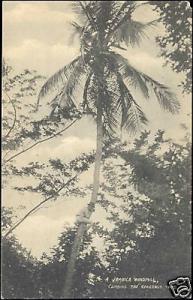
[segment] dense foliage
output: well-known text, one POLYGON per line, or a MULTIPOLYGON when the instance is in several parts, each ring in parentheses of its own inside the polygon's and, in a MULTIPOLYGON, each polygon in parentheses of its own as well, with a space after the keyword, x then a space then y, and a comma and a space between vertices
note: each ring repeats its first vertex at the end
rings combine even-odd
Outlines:
MULTIPOLYGON (((16 299, 35 298, 39 298, 39 286, 38 288, 39 281, 37 276, 37 272, 39 268, 40 263, 32 256, 30 252, 25 249, 14 236, 9 237, 9 238, 2 240, 2 274, 3 272, 2 281, 2 295, 4 299, 16 299)), ((2 211, 2 232, 6 231, 11 225, 12 227, 13 212, 11 209, 3 208, 2 211)))
MULTIPOLYGON (((101 196, 103 200, 98 202, 107 212, 108 219, 112 227, 107 228, 101 225, 97 221, 93 223, 85 236, 78 261, 76 275, 74 283, 73 294, 75 298, 100 297, 114 298, 119 297, 127 298, 137 297, 168 297, 167 281, 181 274, 190 275, 190 261, 191 229, 190 225, 191 215, 190 202, 191 148, 189 142, 182 146, 165 139, 163 131, 158 131, 152 142, 148 142, 150 133, 145 131, 141 134, 140 138, 135 140, 132 148, 115 140, 113 145, 105 145, 109 156, 104 157, 103 173, 106 181, 101 186, 101 196), (158 282, 153 284, 162 287, 156 289, 144 288, 135 289, 127 284, 127 288, 114 289, 109 287, 113 282, 114 278, 153 278, 158 282), (105 246, 98 250, 92 241, 98 236, 102 239, 105 246)), ((39 298, 49 298, 54 299, 60 297, 63 285, 66 267, 77 225, 73 227, 66 227, 59 237, 58 245, 52 249, 52 253, 49 257, 45 253, 39 263, 34 259, 20 246, 13 237, 9 238, 4 245, 6 252, 4 256, 4 268, 10 267, 5 271, 4 280, 13 288, 10 297, 26 294, 31 298, 34 297, 34 285, 39 298), (20 276, 25 276, 25 280, 17 280, 16 272, 20 272, 20 276), (28 286, 28 279, 31 283, 31 287, 28 286)), ((9 211, 4 219, 4 226, 8 226, 11 219, 9 211)))
POLYGON ((144 23, 135 20, 135 16, 134 12, 138 10, 138 5, 137 1, 72 1, 71 6, 77 17, 77 22, 72 22, 75 32, 79 35, 80 45, 80 55, 67 65, 63 67, 49 78, 42 87, 39 94, 38 105, 44 102, 45 97, 51 93, 50 98, 50 106, 54 115, 58 110, 61 111, 72 108, 82 109, 83 113, 90 115, 97 121, 98 109, 100 108, 103 119, 103 125, 104 135, 111 136, 115 133, 117 129, 125 129, 133 133, 140 129, 143 124, 147 124, 147 119, 138 102, 133 95, 135 88, 140 89, 146 99, 150 99, 150 93, 153 92, 159 103, 164 110, 176 114, 179 110, 179 103, 175 95, 168 87, 140 71, 135 68, 132 63, 119 53, 120 49, 128 50, 124 47, 131 46, 139 46, 148 28, 156 25, 157 20, 144 23))
POLYGON ((174 71, 178 73, 183 72, 185 75, 185 80, 181 83, 184 93, 190 93, 192 88, 192 9, 189 1, 150 1, 150 3, 154 8, 160 15, 161 20, 166 28, 166 35, 157 37, 157 42, 161 49, 161 54, 170 65, 174 71))

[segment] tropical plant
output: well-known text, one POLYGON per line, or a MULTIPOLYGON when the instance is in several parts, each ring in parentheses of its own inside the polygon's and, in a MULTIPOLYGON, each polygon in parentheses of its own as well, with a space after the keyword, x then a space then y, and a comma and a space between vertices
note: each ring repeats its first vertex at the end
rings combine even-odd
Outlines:
MULTIPOLYGON (((58 243, 51 251, 50 255, 43 254, 42 259, 42 266, 40 274, 40 282, 42 293, 42 298, 44 299, 49 297, 50 299, 61 298, 63 287, 63 279, 66 273, 67 266, 70 255, 73 242, 76 234, 77 228, 77 224, 72 227, 66 227, 61 234, 58 239, 58 243)), ((105 267, 102 263, 100 258, 99 251, 92 245, 93 235, 92 228, 91 231, 86 233, 84 236, 83 242, 81 246, 80 253, 79 257, 77 261, 76 270, 75 282, 72 293, 73 293, 73 298, 86 298, 92 296, 92 291, 93 286, 98 284, 100 275, 105 273, 105 267)))
MULTIPOLYGON (((110 222, 114 224, 112 231, 102 234, 107 246, 103 257, 109 262, 108 281, 111 285, 114 278, 150 278, 154 277, 155 281, 141 288, 145 284, 140 281, 137 289, 132 289, 129 281, 126 289, 107 289, 106 293, 98 292, 93 286, 93 296, 109 298, 133 298, 144 297, 148 299, 152 297, 165 298, 170 296, 167 285, 168 281, 182 274, 191 277, 191 170, 191 146, 188 140, 182 145, 165 138, 163 131, 159 130, 150 140, 150 132, 144 131, 139 138, 134 141, 133 148, 117 143, 116 149, 111 147, 112 151, 122 158, 118 160, 112 157, 105 161, 103 168, 103 173, 105 180, 100 189, 105 201, 98 203, 103 206, 108 213, 110 222), (158 287, 151 289, 147 286, 152 284, 158 287)), ((102 232, 100 226, 98 232, 102 232)), ((126 285, 122 281, 120 285, 126 285)))
MULTIPOLYGON (((2 275, 2 297, 5 299, 16 299, 35 298, 39 299, 40 294, 39 289, 38 271, 40 267, 40 262, 32 256, 30 252, 21 245, 15 236, 9 236, 6 240, 2 240, 2 275)), ((6 231, 12 224, 14 216, 13 215, 13 210, 9 208, 2 207, 2 232, 6 231)))
MULTIPOLYGON (((34 176, 43 168, 43 165, 37 162, 32 162, 21 170, 15 163, 15 159, 33 148, 57 136, 59 136, 71 126, 73 125, 80 116, 80 112, 75 109, 60 113, 56 116, 49 115, 45 117, 37 116, 35 109, 37 91, 42 83, 43 76, 38 75, 36 71, 26 69, 21 72, 18 72, 3 59, 2 70, 2 92, 3 113, 2 118, 3 132, 2 137, 3 159, 3 186, 5 188, 12 176, 22 175, 27 176, 30 174, 34 176)), ((10 226, 4 234, 6 238, 18 226, 33 212, 47 201, 53 198, 54 194, 44 195, 46 199, 40 202, 24 215, 22 219, 16 220, 18 221, 10 226)), ((63 184, 58 188, 58 192, 64 188, 65 184, 63 184)), ((52 183, 47 180, 48 185, 52 183)), ((46 180, 44 175, 44 185, 46 180)), ((68 180, 71 182, 72 178, 68 180)))
MULTIPOLYGON (((169 88, 136 69, 122 56, 117 51, 129 45, 134 46, 139 44, 140 40, 144 35, 145 29, 152 26, 155 26, 156 22, 143 23, 136 21, 132 18, 134 12, 140 4, 136 1, 73 1, 72 5, 79 18, 80 23, 73 23, 74 28, 80 37, 80 55, 48 79, 41 89, 38 101, 38 105, 43 97, 49 95, 47 94, 55 89, 56 93, 51 102, 52 115, 57 114, 57 110, 64 110, 74 107, 81 107, 83 112, 94 117, 97 125, 97 140, 95 164, 92 195, 88 208, 88 218, 90 217, 95 208, 99 187, 100 169, 102 153, 103 140, 105 136, 112 137, 116 132, 117 128, 125 129, 133 133, 140 128, 141 125, 147 123, 147 119, 139 105, 131 93, 131 86, 136 87, 141 89, 145 98, 149 98, 149 89, 153 90, 159 102, 163 109, 172 113, 178 112, 179 106, 175 96, 169 88)), ((86 223, 81 223, 78 229, 76 237, 72 248, 72 252, 69 260, 63 296, 69 298, 71 291, 73 277, 75 269, 75 264, 83 236, 87 227, 86 223)))
POLYGON ((162 21, 166 30, 166 34, 163 36, 159 36, 156 38, 157 42, 160 47, 161 51, 161 56, 165 58, 167 64, 169 64, 176 73, 182 72, 185 74, 185 78, 181 85, 185 93, 190 93, 192 88, 192 9, 189 1, 149 1, 150 5, 152 5, 154 10, 160 14, 160 21, 162 21))
POLYGON ((83 196, 84 192, 77 184, 78 179, 80 174, 87 170, 94 161, 94 153, 83 154, 70 162, 66 163, 59 159, 50 159, 49 163, 45 163, 31 162, 26 166, 19 168, 12 165, 10 167, 10 173, 14 176, 26 178, 32 175, 34 180, 33 185, 26 185, 21 184, 13 187, 15 191, 16 190, 23 193, 28 192, 40 194, 44 199, 38 203, 25 213, 23 217, 11 224, 3 235, 3 239, 7 238, 18 226, 26 220, 26 218, 41 208, 42 206, 51 201, 55 201, 59 196, 63 196, 76 195, 83 196))
POLYGON ((3 158, 4 167, 3 172, 5 176, 3 180, 6 180, 10 174, 10 167, 12 164, 14 159, 38 145, 60 135, 70 127, 80 117, 80 113, 76 110, 64 111, 56 116, 51 115, 44 117, 39 116, 38 120, 35 108, 37 91, 42 84, 43 76, 38 75, 36 71, 26 69, 19 73, 3 59, 2 78, 2 92, 3 114, 2 118, 3 132, 2 136, 3 158))
MULTIPOLYGON (((112 143, 108 142, 104 150, 106 156, 103 167, 103 174, 105 178, 105 182, 101 184, 100 196, 104 198, 101 202, 98 198, 98 204, 107 211, 108 219, 112 226, 105 228, 98 222, 92 222, 84 236, 76 266, 76 274, 72 291, 73 298, 134 298, 139 297, 154 298, 167 298, 171 295, 166 287, 167 281, 181 274, 190 275, 191 243, 191 230, 190 226, 191 216, 190 202, 191 196, 190 164, 191 152, 190 144, 186 142, 183 146, 164 138, 164 132, 160 130, 150 139, 150 132, 144 131, 139 138, 134 140, 132 150, 130 145, 123 144, 116 140, 112 143), (137 290, 131 287, 134 278, 152 278, 153 276, 156 282, 150 282, 142 289, 143 282, 139 282, 137 290), (99 237, 103 239, 105 247, 99 250, 93 243, 94 238, 99 237), (123 282, 116 283, 116 278, 120 279, 131 278, 132 282, 123 282), (147 288, 152 285, 160 287, 160 288, 147 288), (119 290, 112 287, 119 284, 119 290), (122 158, 117 160, 117 156, 122 158), (125 288, 121 288, 124 284, 125 288)), ((42 258, 37 261, 18 243, 14 236, 7 237, 3 244, 3 295, 7 298, 23 298, 54 299, 62 297, 63 279, 67 271, 67 265, 70 255, 78 224, 72 227, 65 227, 58 239, 58 243, 51 251, 50 255, 43 254, 42 258)), ((9 209, 3 210, 2 217, 2 226, 3 232, 12 226, 13 212, 9 209)), ((58 160, 51 161, 55 173, 64 170, 62 163, 58 160)), ((20 171, 23 175, 29 171, 27 166, 20 171)), ((50 193, 42 187, 42 193, 50 193)), ((71 163, 76 167, 76 160, 71 163)), ((30 174, 34 173, 30 169, 30 174)))
POLYGON ((19 72, 16 73, 14 69, 3 59, 2 79, 3 78, 2 84, 3 98, 2 96, 3 108, 3 149, 5 153, 4 156, 4 160, 7 161, 7 156, 9 157, 10 152, 16 150, 24 145, 27 140, 27 142, 31 139, 35 139, 39 138, 40 134, 38 135, 37 131, 33 130, 33 120, 32 122, 34 116, 33 112, 35 103, 35 97, 38 87, 41 83, 43 76, 38 75, 36 71, 26 69, 19 73, 19 72))

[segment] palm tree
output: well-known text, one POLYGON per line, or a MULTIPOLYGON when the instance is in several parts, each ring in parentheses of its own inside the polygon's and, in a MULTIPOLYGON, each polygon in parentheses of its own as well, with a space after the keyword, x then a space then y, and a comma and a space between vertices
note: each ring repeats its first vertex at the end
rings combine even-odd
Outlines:
MULTIPOLYGON (((88 213, 87 217, 89 218, 94 210, 100 183, 100 168, 102 156, 103 139, 107 134, 109 138, 116 133, 117 128, 125 129, 134 133, 139 129, 141 124, 147 124, 147 119, 131 93, 130 88, 134 86, 140 89, 147 99, 149 96, 149 89, 153 90, 161 106, 166 110, 172 113, 178 112, 179 108, 179 104, 175 96, 167 87, 153 79, 147 75, 137 70, 122 56, 118 53, 116 49, 125 49, 124 47, 129 45, 134 46, 138 44, 145 33, 145 29, 156 24, 156 20, 145 24, 132 19, 133 12, 140 4, 136 1, 71 1, 72 5, 79 18, 80 24, 74 22, 73 25, 80 38, 80 55, 71 62, 49 78, 40 91, 38 103, 42 97, 46 96, 52 89, 58 88, 58 92, 52 101, 52 114, 56 109, 63 110, 81 107, 83 113, 89 114, 96 120, 97 132, 97 139, 95 163, 93 183, 93 188, 90 202, 88 205, 88 213), (80 102, 77 101, 76 95, 77 89, 79 93, 80 102), (82 89, 82 97, 80 97, 81 87, 82 89)), ((68 263, 63 294, 64 298, 72 297, 71 292, 76 261, 84 234, 87 229, 87 224, 82 221, 79 225, 68 263)))

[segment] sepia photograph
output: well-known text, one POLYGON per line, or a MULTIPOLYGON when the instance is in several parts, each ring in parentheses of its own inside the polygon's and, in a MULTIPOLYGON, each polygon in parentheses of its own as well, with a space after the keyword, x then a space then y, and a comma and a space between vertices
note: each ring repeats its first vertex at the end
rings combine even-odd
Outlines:
POLYGON ((188 299, 192 298, 191 275, 191 244, 192 138, 192 8, 189 1, 10 1, 3 1, 2 17, 2 138, 1 267, 1 299, 188 299))

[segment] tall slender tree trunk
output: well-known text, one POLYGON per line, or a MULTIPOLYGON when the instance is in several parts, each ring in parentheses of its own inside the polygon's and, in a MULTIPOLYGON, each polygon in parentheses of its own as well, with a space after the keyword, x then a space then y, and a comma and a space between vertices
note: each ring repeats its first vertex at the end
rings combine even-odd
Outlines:
MULTIPOLYGON (((89 219, 91 215, 94 210, 97 199, 98 191, 99 191, 100 179, 100 168, 102 156, 103 134, 102 110, 102 105, 101 107, 100 102, 98 102, 97 113, 97 143, 96 148, 95 165, 94 169, 93 188, 90 202, 88 205, 88 217, 89 219)), ((77 232, 75 239, 73 243, 71 254, 68 262, 67 267, 65 282, 63 291, 63 295, 62 295, 64 299, 72 298, 73 276, 74 278, 75 269, 76 265, 76 261, 79 254, 80 248, 83 238, 84 235, 87 229, 87 224, 83 223, 80 223, 77 232)))

